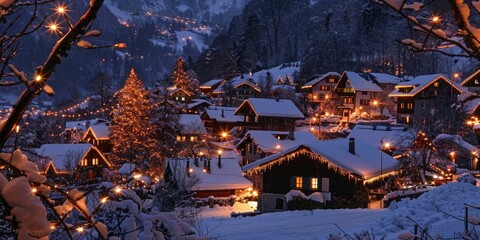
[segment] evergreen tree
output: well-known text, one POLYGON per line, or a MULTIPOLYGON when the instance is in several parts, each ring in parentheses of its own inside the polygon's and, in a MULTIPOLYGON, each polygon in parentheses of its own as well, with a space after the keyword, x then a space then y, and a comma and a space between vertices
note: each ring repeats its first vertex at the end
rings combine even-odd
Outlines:
POLYGON ((172 82, 175 87, 180 88, 187 91, 192 93, 196 93, 199 85, 198 80, 196 76, 192 70, 187 71, 185 67, 185 62, 184 62, 182 57, 177 58, 177 63, 175 63, 175 67, 173 68, 172 77, 172 82))
POLYGON ((123 89, 120 90, 117 98, 118 102, 117 106, 112 113, 113 117, 110 129, 113 146, 112 155, 112 159, 117 163, 132 162, 146 164, 156 149, 156 140, 153 139, 151 133, 155 130, 149 119, 150 112, 149 105, 149 101, 147 97, 147 91, 144 89, 143 84, 138 78, 134 70, 132 69, 123 89))

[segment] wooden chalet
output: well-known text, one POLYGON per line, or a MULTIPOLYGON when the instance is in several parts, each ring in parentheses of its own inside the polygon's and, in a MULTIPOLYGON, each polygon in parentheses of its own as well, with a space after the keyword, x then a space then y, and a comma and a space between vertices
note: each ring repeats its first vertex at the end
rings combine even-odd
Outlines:
POLYGON ((375 73, 371 72, 364 74, 364 75, 366 79, 373 82, 379 86, 382 90, 382 93, 380 93, 379 98, 379 102, 380 102, 382 106, 380 107, 385 107, 391 113, 396 113, 396 105, 392 98, 388 97, 390 93, 395 90, 395 86, 397 86, 401 81, 401 79, 395 76, 389 74, 381 73, 375 73))
POLYGON ((37 154, 46 160, 47 164, 43 174, 54 176, 61 175, 72 178, 81 182, 88 181, 99 180, 103 178, 104 168, 110 169, 112 165, 96 147, 89 143, 83 143, 79 144, 44 144, 37 150, 37 154))
POLYGON ((243 120, 243 116, 233 115, 237 108, 231 107, 225 107, 211 106, 204 111, 200 117, 203 123, 208 134, 215 137, 219 141, 222 137, 222 133, 227 133, 233 128, 240 125, 243 120))
POLYGON ((307 195, 320 192, 329 208, 366 208, 369 201, 369 190, 367 186, 373 184, 382 177, 386 177, 396 173, 398 162, 387 154, 374 147, 352 138, 320 141, 298 145, 254 162, 243 167, 246 177, 252 181, 255 189, 259 191, 258 209, 263 212, 285 210, 286 206, 286 200, 285 195, 292 190, 298 190, 307 195))
POLYGON ((242 156, 242 165, 246 165, 264 157, 280 152, 293 146, 315 141, 319 141, 312 133, 308 132, 294 131, 291 132, 277 131, 251 130, 246 133, 243 139, 238 142, 235 147, 242 156))
POLYGON ((433 111, 438 108, 447 108, 451 106, 451 104, 457 100, 457 96, 465 91, 457 83, 453 82, 443 75, 441 74, 434 74, 432 75, 424 75, 418 76, 407 82, 402 82, 396 86, 394 91, 389 94, 389 97, 395 97, 397 104, 397 121, 405 124, 426 125, 431 117, 433 111))
POLYGON ((106 154, 110 153, 113 147, 113 145, 110 140, 110 135, 109 126, 103 125, 98 125, 94 126, 90 126, 85 133, 83 137, 83 141, 91 144, 94 146, 104 154, 106 154))
POLYGON ((466 87, 468 90, 469 91, 480 95, 480 70, 478 70, 464 80, 461 84, 461 86, 466 87))
POLYGON ((250 98, 257 97, 261 92, 261 90, 257 83, 250 77, 241 76, 231 80, 230 83, 232 87, 232 93, 227 93, 225 89, 225 83, 221 85, 213 91, 214 98, 215 97, 221 101, 226 97, 230 97, 236 104, 240 103, 244 100, 250 98), (233 97, 229 95, 233 93, 233 97))
POLYGON ((200 117, 200 115, 192 114, 180 114, 179 117, 180 128, 177 137, 176 135, 176 140, 179 142, 196 142, 201 141, 203 137, 207 134, 207 132, 200 117))
POLYGON ((244 116, 243 124, 244 130, 264 130, 287 131, 294 131, 295 127, 295 121, 300 120, 305 118, 303 114, 295 105, 291 100, 283 99, 273 99, 253 98, 249 98, 242 103, 237 109, 233 115, 244 116))
POLYGON ((332 97, 333 91, 339 80, 341 76, 335 72, 330 72, 320 75, 315 75, 309 79, 307 83, 302 86, 302 90, 306 91, 308 97, 308 101, 312 104, 313 107, 317 107, 320 103, 329 101, 332 97))
POLYGON ((380 101, 380 95, 383 91, 378 85, 373 82, 369 81, 361 76, 357 73, 353 72, 345 71, 340 78, 337 85, 335 87, 334 92, 341 98, 343 103, 342 114, 343 118, 342 119, 343 122, 350 122, 351 115, 354 111, 359 114, 366 110, 379 110, 377 109, 373 109, 373 101, 380 101))
POLYGON ((168 96, 169 94, 169 99, 181 104, 188 104, 192 102, 192 98, 194 98, 194 94, 184 89, 180 88, 168 88, 169 91, 168 96))
POLYGON ((215 79, 208 81, 200 86, 200 89, 201 93, 209 97, 212 97, 213 95, 213 91, 219 87, 222 83, 223 79, 215 79))

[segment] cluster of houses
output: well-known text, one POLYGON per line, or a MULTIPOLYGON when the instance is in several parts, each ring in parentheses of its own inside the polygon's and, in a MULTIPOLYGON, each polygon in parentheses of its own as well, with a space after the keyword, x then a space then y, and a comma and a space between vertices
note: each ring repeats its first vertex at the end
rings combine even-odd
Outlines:
MULTIPOLYGON (((264 211, 284 210, 287 206, 286 194, 291 190, 299 190, 306 194, 319 193, 328 205, 339 207, 346 202, 357 202, 351 207, 364 207, 375 195, 374 188, 378 189, 378 181, 397 173, 399 161, 392 156, 395 151, 412 147, 417 133, 409 125, 428 123, 432 109, 440 107, 439 100, 452 100, 467 92, 480 92, 480 70, 461 83, 455 82, 440 74, 418 76, 407 81, 391 75, 379 73, 331 72, 314 76, 306 83, 300 86, 293 82, 293 73, 298 70, 298 62, 260 72, 238 77, 227 83, 222 79, 211 80, 200 86, 201 99, 184 89, 169 88, 168 100, 182 109, 180 120, 182 128, 177 134, 175 141, 197 143, 202 147, 195 148, 191 155, 168 159, 164 177, 189 185, 198 198, 227 198, 253 192, 258 193, 258 209, 264 211), (320 140, 315 132, 321 130, 320 126, 311 127, 317 117, 326 117, 330 115, 338 115, 338 125, 347 126, 354 121, 356 125, 343 138, 320 140), (308 106, 313 112, 301 110, 298 101, 277 97, 290 90, 296 96, 306 96, 308 106), (364 115, 384 115, 390 120, 375 124, 362 124, 360 120, 364 115), (229 107, 214 105, 227 97, 235 103, 229 107), (367 202, 355 198, 364 190, 367 202), (269 94, 261 92, 268 88, 269 94), (300 125, 308 123, 308 128, 300 125), (271 84, 265 89, 265 83, 271 84)), ((105 176, 105 169, 117 168, 120 173, 128 175, 135 171, 135 165, 115 166, 108 160, 112 145, 109 139, 108 121, 100 119, 67 123, 66 132, 73 144, 45 144, 36 153, 46 158, 44 172, 51 175, 68 174, 80 180, 94 181, 105 176)), ((480 150, 460 139, 456 140, 457 145, 445 154, 459 167, 478 169, 475 153, 480 154, 480 150)), ((465 103, 471 116, 475 116, 480 101, 470 96, 465 103)))

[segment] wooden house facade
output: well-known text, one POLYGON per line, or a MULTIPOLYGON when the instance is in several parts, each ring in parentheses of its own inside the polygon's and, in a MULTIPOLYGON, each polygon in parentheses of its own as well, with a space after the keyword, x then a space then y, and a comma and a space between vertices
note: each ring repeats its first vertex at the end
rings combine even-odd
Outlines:
POLYGON ((353 139, 335 139, 303 144, 286 150, 256 161, 243 167, 245 174, 254 184, 254 189, 258 189, 259 194, 258 209, 262 211, 276 211, 285 210, 286 202, 285 194, 292 190, 298 190, 307 195, 317 192, 322 193, 328 208, 350 208, 367 207, 369 200, 369 191, 366 187, 365 183, 373 183, 379 179, 396 173, 398 162, 390 156, 382 152, 377 148, 353 139))
POLYGON ((295 105, 291 100, 281 99, 273 99, 249 98, 240 105, 235 112, 234 115, 243 116, 244 119, 242 123, 245 131, 250 130, 264 130, 287 131, 294 131, 295 127, 295 121, 300 120, 305 118, 303 114, 295 105))

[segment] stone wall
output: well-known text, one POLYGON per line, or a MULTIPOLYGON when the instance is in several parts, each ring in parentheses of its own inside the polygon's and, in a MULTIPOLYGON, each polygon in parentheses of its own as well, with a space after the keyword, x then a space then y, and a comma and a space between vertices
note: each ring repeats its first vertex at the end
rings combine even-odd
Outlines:
POLYGON ((262 212, 269 212, 282 211, 286 210, 286 199, 285 195, 281 194, 267 193, 263 193, 259 196, 258 200, 258 204, 257 209, 262 212), (279 202, 282 201, 281 207, 277 206, 277 203, 281 203, 279 202))

